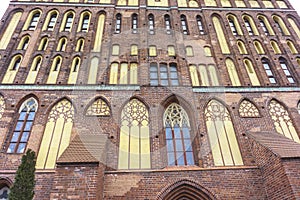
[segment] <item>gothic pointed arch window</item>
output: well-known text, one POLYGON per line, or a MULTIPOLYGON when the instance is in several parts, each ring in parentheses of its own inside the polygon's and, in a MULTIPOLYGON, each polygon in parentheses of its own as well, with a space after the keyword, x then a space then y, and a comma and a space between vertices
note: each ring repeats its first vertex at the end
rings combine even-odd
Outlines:
POLYGON ((147 107, 143 103, 137 99, 131 99, 124 107, 121 114, 121 119, 119 151, 118 166, 119 169, 151 169, 150 147, 149 115, 147 107))
POLYGON ((284 136, 293 140, 296 142, 300 143, 299 137, 287 110, 285 109, 283 105, 282 105, 277 101, 273 99, 273 100, 270 101, 269 106, 269 113, 273 121, 276 131, 280 134, 284 135, 284 136))
POLYGON ((54 169, 57 160, 69 145, 73 124, 74 112, 74 108, 71 102, 66 99, 63 99, 54 105, 49 114, 46 126, 44 132, 41 144, 39 150, 37 158, 36 167, 38 169, 54 169))
POLYGON ((103 99, 99 98, 98 98, 91 104, 90 105, 86 111, 86 115, 89 116, 93 116, 106 117, 110 116, 110 109, 107 103, 103 99))
POLYGON ((134 33, 134 34, 138 32, 138 16, 135 12, 132 16, 132 33, 134 33))
POLYGON ((2 185, 0 189, 0 200, 8 200, 9 195, 10 191, 10 188, 5 184, 6 185, 2 185))
POLYGON ((244 99, 240 104, 239 109, 239 113, 240 117, 245 118, 253 118, 260 117, 260 114, 258 109, 253 103, 248 100, 244 99))
POLYGON ((35 117, 36 112, 38 107, 38 105, 37 101, 33 98, 30 98, 24 102, 21 106, 19 110, 19 116, 14 128, 14 131, 10 139, 10 142, 7 151, 7 153, 24 153, 29 139, 35 117))
POLYGON ((122 20, 122 16, 119 12, 116 16, 115 25, 115 34, 117 34, 121 33, 121 26, 122 20))
POLYGON ((229 112, 225 106, 219 102, 215 100, 211 100, 208 104, 205 110, 205 118, 207 131, 208 133, 209 141, 215 166, 230 166, 243 165, 243 162, 238 143, 236 137, 235 132, 231 118, 229 112))
POLYGON ((167 151, 168 165, 173 166, 194 165, 194 158, 192 144, 192 140, 190 132, 191 128, 188 115, 187 114, 183 107, 176 103, 171 103, 167 108, 164 113, 163 120, 165 132, 166 145, 167 151))

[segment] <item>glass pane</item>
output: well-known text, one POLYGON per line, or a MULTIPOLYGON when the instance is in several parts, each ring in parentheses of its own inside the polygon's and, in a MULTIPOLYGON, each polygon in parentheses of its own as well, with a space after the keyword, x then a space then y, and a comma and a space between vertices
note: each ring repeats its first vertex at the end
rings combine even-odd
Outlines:
POLYGON ((272 72, 273 71, 267 70, 266 71, 266 72, 268 76, 272 76, 273 75, 272 72))
POLYGON ((11 140, 11 142, 17 142, 20 134, 20 132, 15 132, 14 131, 13 136, 11 140))
POLYGON ((288 70, 284 70, 285 75, 290 76, 291 75, 289 71, 288 70))
POLYGON ((167 66, 165 64, 161 64, 160 67, 160 71, 163 72, 167 72, 167 66))
POLYGON ((33 122, 26 122, 25 126, 24 131, 30 131, 31 129, 31 125, 32 127, 33 122))
POLYGON ((181 139, 177 139, 176 141, 175 139, 176 147, 176 151, 183 151, 183 147, 182 140, 181 139))
POLYGON ((185 165, 184 158, 184 153, 182 152, 177 152, 177 158, 178 156, 177 161, 177 165, 185 165))
POLYGON ((186 138, 190 138, 189 128, 185 127, 182 128, 183 133, 183 137, 186 138))
POLYGON ((19 117, 19 121, 21 121, 25 119, 26 113, 27 112, 21 112, 19 117))
POLYGON ((20 143, 18 149, 17 148, 17 153, 24 153, 26 144, 24 143, 20 143))
POLYGON ((29 112, 28 119, 29 121, 33 121, 34 120, 35 112, 29 112))
POLYGON ((177 73, 178 72, 171 72, 170 77, 170 78, 174 78, 177 79, 178 78, 177 73))
POLYGON ((7 148, 7 153, 14 153, 14 148, 15 150, 16 144, 15 143, 11 143, 9 146, 8 150, 7 148))
POLYGON ((167 79, 168 77, 167 73, 163 72, 162 74, 161 72, 161 79, 167 79))
POLYGON ((194 164, 193 153, 191 152, 186 152, 187 165, 193 165, 194 164))
POLYGON ((269 78, 270 83, 276 83, 276 80, 273 78, 269 78))
POLYGON ((23 122, 21 121, 22 122, 18 122, 15 129, 16 131, 20 131, 21 130, 23 126, 23 122))
POLYGON ((168 80, 164 80, 166 79, 162 80, 161 81, 161 85, 166 86, 168 85, 168 80))
POLYGON ((173 140, 167 140, 167 152, 174 152, 174 149, 173 140))
POLYGON ((171 80, 171 85, 175 86, 179 85, 179 84, 178 80, 171 80))
POLYGON ((158 85, 158 80, 150 80, 150 84, 153 85, 158 85))
POLYGON ((175 162, 174 153, 170 153, 166 154, 168 155, 168 165, 170 166, 174 166, 175 164, 175 162))
POLYGON ((30 132, 23 132, 21 139, 20 143, 21 142, 27 142, 28 141, 29 133, 30 132))
POLYGON ((150 75, 151 79, 157 79, 158 77, 157 73, 155 72, 150 72, 150 75))
POLYGON ((295 82, 293 78, 288 78, 288 81, 291 83, 295 83, 295 82))
POLYGON ((184 139, 185 151, 192 151, 192 149, 191 140, 189 139, 185 140, 184 139))
POLYGON ((166 139, 172 139, 173 137, 172 136, 172 132, 171 128, 166 128, 166 139))
POLYGON ((180 139, 181 138, 181 134, 180 129, 179 127, 174 127, 174 132, 175 138, 179 138, 180 139))

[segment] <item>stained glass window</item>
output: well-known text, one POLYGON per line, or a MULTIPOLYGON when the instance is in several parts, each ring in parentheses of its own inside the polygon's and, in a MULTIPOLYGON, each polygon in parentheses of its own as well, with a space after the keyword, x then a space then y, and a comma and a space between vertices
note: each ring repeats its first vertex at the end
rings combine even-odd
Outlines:
POLYGON ((185 110, 181 106, 176 103, 173 103, 169 105, 164 114, 164 124, 165 132, 168 163, 169 166, 180 165, 194 165, 194 160, 192 144, 192 140, 190 132, 190 125, 188 116, 185 110))
POLYGON ((73 123, 74 112, 74 108, 70 101, 63 99, 55 105, 51 110, 48 116, 48 120, 45 128, 44 133, 40 147, 37 159, 36 166, 37 169, 52 169, 55 167, 56 161, 61 155, 69 145, 71 134, 73 123))
POLYGON ((105 101, 101 99, 98 99, 94 101, 88 108, 86 112, 86 115, 91 116, 110 116, 110 109, 106 102, 105 101))
POLYGON ((241 117, 246 117, 244 118, 248 117, 251 118, 260 117, 259 111, 255 105, 251 102, 247 100, 243 100, 240 104, 239 111, 239 113, 241 117))
POLYGON ((284 136, 293 140, 296 142, 300 143, 299 137, 291 119, 287 111, 280 103, 275 100, 271 100, 269 106, 269 112, 273 121, 276 131, 284 136))
POLYGON ((23 103, 19 111, 19 116, 12 135, 9 146, 7 150, 7 153, 24 153, 26 148, 27 143, 29 138, 32 127, 35 117, 36 112, 38 107, 37 101, 33 98, 29 99, 23 103))
POLYGON ((118 169, 147 169, 151 168, 150 153, 149 125, 149 115, 148 110, 144 104, 140 101, 136 99, 131 99, 125 106, 122 111, 121 116, 120 140, 119 147, 119 152, 118 169))
POLYGON ((229 113, 226 107, 219 102, 215 100, 211 100, 207 106, 205 110, 205 116, 206 126, 209 138, 210 145, 212 153, 215 166, 226 166, 243 165, 243 162, 238 143, 236 137, 235 132, 231 118, 229 113))

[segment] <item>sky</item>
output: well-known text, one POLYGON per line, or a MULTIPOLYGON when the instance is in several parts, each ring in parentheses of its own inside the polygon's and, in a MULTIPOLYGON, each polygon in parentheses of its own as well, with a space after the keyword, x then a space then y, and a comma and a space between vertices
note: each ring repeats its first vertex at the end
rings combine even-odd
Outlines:
MULTIPOLYGON (((0 17, 1 19, 3 15, 8 6, 10 0, 1 0, 2 7, 1 5, 0 10, 0 17)), ((299 0, 290 0, 290 1, 293 6, 297 11, 300 16, 300 5, 299 0)))

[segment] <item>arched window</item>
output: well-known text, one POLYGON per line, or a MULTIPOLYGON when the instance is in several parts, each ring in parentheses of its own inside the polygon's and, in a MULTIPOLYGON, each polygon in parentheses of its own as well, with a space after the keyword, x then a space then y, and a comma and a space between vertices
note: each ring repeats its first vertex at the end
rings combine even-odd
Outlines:
POLYGON ((189 31, 186 17, 185 15, 181 15, 180 17, 181 21, 181 25, 182 29, 184 35, 189 35, 189 31))
POLYGON ((217 36, 220 47, 223 54, 230 54, 230 50, 228 45, 227 40, 224 33, 223 28, 221 24, 220 19, 217 17, 215 16, 212 18, 214 26, 217 36))
POLYGON ((257 76, 251 61, 248 59, 244 59, 244 64, 248 75, 250 79, 252 85, 255 86, 259 86, 260 84, 259 80, 257 76))
POLYGON ((171 20, 169 15, 165 15, 164 17, 165 21, 165 26, 167 34, 171 34, 171 27, 172 29, 171 24, 171 20))
POLYGON ((275 84, 276 82, 275 76, 274 76, 272 71, 270 67, 269 61, 268 60, 264 58, 263 60, 262 58, 262 63, 267 76, 271 84, 275 84))
POLYGON ((293 42, 289 40, 288 39, 287 44, 292 54, 298 54, 298 52, 293 42))
POLYGON ((138 54, 138 46, 134 44, 132 45, 131 46, 131 56, 137 56, 138 54))
POLYGON ((205 33, 202 21, 202 18, 198 15, 197 14, 196 19, 198 27, 198 28, 200 35, 204 35, 205 33))
POLYGON ((296 33, 298 37, 299 39, 300 37, 300 31, 298 25, 294 19, 290 17, 289 16, 288 20, 291 26, 296 33))
POLYGON ((194 65, 190 65, 189 68, 191 78, 192 86, 199 86, 200 84, 199 85, 199 80, 198 76, 197 67, 194 65))
POLYGON ((36 12, 32 15, 31 20, 28 27, 28 30, 35 30, 38 24, 38 23, 40 16, 40 12, 38 11, 36 12))
POLYGON ((290 84, 291 82, 292 84, 296 82, 295 81, 290 71, 286 60, 282 58, 279 59, 280 65, 283 71, 286 76, 286 77, 290 84))
POLYGON ((81 62, 80 57, 75 57, 72 62, 71 69, 70 68, 70 73, 68 81, 68 84, 76 84, 77 79, 80 66, 81 63, 79 62, 81 62))
POLYGON ((250 36, 254 35, 254 33, 251 25, 248 19, 246 18, 244 18, 244 22, 247 30, 250 36))
POLYGON ((215 100, 211 100, 208 104, 205 110, 205 116, 206 126, 208 134, 210 146, 215 166, 230 166, 243 165, 243 162, 238 143, 236 137, 235 132, 231 118, 229 113, 227 109, 224 105, 219 102, 215 100))
POLYGON ((260 42, 256 40, 253 42, 253 43, 257 52, 257 53, 261 55, 261 54, 265 54, 265 52, 260 42))
POLYGON ((85 39, 81 38, 77 40, 76 48, 75 51, 80 52, 82 52, 84 47, 84 40, 85 39))
POLYGON ((204 52, 205 56, 210 57, 212 56, 211 47, 207 46, 204 46, 204 52))
POLYGON ((109 84, 117 84, 118 82, 118 63, 112 63, 111 66, 110 71, 110 75, 109 84))
POLYGON ((91 116, 106 117, 110 116, 110 112, 111 112, 109 107, 107 103, 103 99, 99 98, 98 98, 90 105, 86 111, 85 115, 87 116, 91 116))
POLYGON ((238 25, 237 26, 237 21, 235 17, 231 15, 230 15, 227 17, 229 25, 231 29, 232 33, 234 36, 238 35, 242 35, 240 31, 239 31, 237 27, 238 25))
POLYGON ((41 40, 39 45, 38 48, 39 51, 45 51, 48 45, 48 38, 47 37, 43 37, 41 40))
POLYGON ((13 57, 8 68, 4 77, 2 81, 2 83, 13 83, 14 80, 20 66, 22 61, 22 57, 21 55, 17 55, 13 57))
POLYGON ((62 25, 61 31, 65 31, 70 32, 72 28, 74 17, 74 16, 73 12, 69 12, 65 14, 64 19, 62 25))
POLYGON ((79 23, 78 29, 78 33, 79 31, 84 32, 88 32, 89 25, 90 19, 90 14, 89 12, 85 12, 81 14, 80 25, 79 23))
POLYGON ((74 108, 70 101, 64 99, 54 105, 49 114, 46 126, 44 130, 42 141, 40 145, 39 152, 37 157, 36 166, 37 169, 54 169, 57 160, 65 150, 68 146, 70 141, 73 123, 74 112, 74 108))
POLYGON ((100 52, 102 44, 102 40, 104 31, 105 23, 105 18, 106 18, 104 13, 102 13, 99 15, 97 29, 95 38, 94 43, 93 51, 96 52, 100 52))
POLYGON ((143 103, 137 99, 132 99, 125 105, 122 111, 121 116, 120 138, 119 149, 118 169, 151 169, 150 146, 150 140, 149 119, 149 115, 147 107, 143 103))
POLYGON ((149 14, 148 17, 148 22, 149 34, 154 34, 155 33, 154 30, 155 24, 154 15, 153 14, 149 14))
POLYGON ((177 166, 188 165, 194 165, 194 157, 193 153, 192 140, 190 132, 191 128, 188 116, 186 112, 181 106, 176 103, 171 103, 167 108, 164 113, 164 117, 163 118, 165 133, 168 164, 170 166, 179 165, 177 166))
POLYGON ((157 54, 156 46, 152 45, 150 45, 148 50, 148 54, 150 57, 154 57, 158 55, 157 54))
POLYGON ((241 86, 240 79, 239 81, 238 73, 237 73, 235 65, 233 61, 229 58, 227 58, 225 62, 226 62, 226 65, 227 69, 231 82, 233 86, 241 86))
POLYGON ((247 50, 243 41, 239 40, 238 39, 237 43, 240 54, 248 54, 247 50))
POLYGON ((23 103, 19 110, 19 114, 18 119, 15 126, 14 131, 10 140, 9 146, 7 150, 7 153, 24 153, 27 145, 28 139, 29 139, 35 117, 36 112, 38 107, 38 103, 37 102, 34 98, 30 98, 23 103))
POLYGON ((113 46, 112 44, 112 55, 114 56, 118 56, 120 53, 120 46, 118 44, 114 44, 113 46))
POLYGON ((27 34, 26 36, 22 37, 22 38, 17 48, 19 50, 26 50, 28 46, 30 38, 27 34))
POLYGON ((275 54, 282 54, 282 53, 279 47, 277 42, 273 40, 270 42, 270 43, 273 50, 275 54))
POLYGON ((42 55, 41 57, 40 55, 35 57, 30 68, 30 70, 25 81, 26 84, 34 84, 40 68, 41 68, 42 62, 42 55))
POLYGON ((273 19, 280 33, 282 33, 284 35, 290 35, 290 33, 287 28, 285 24, 282 19, 278 16, 272 16, 273 19))
POLYGON ((277 101, 275 100, 271 100, 269 106, 269 113, 274 124, 276 131, 280 134, 284 135, 284 136, 293 140, 296 142, 300 143, 299 137, 287 110, 277 101))
POLYGON ((117 34, 121 33, 121 28, 122 16, 119 12, 116 16, 115 27, 115 33, 117 34))
POLYGON ((51 13, 49 20, 48 18, 47 31, 53 31, 55 26, 55 24, 57 20, 58 15, 57 12, 52 12, 52 15, 51 13))
POLYGON ((0 188, 0 199, 3 200, 8 200, 9 195, 10 191, 10 189, 6 184, 0 188))
POLYGON ((56 84, 56 83, 59 73, 62 62, 62 58, 60 56, 56 56, 53 60, 53 61, 50 71, 47 81, 47 84, 56 84))
POLYGON ((65 51, 66 49, 67 41, 68 40, 64 37, 60 39, 58 43, 58 45, 56 51, 65 51))
POLYGON ((132 33, 137 33, 138 31, 137 32, 138 26, 138 15, 134 13, 132 16, 132 33))
POLYGON ((255 118, 260 117, 260 115, 259 111, 255 105, 251 102, 248 100, 244 99, 240 104, 239 109, 239 113, 240 117, 245 118, 255 118))
POLYGON ((265 16, 259 15, 258 18, 260 25, 263 30, 263 31, 265 34, 266 35, 274 35, 274 32, 269 22, 265 16))
POLYGON ((193 47, 191 46, 186 46, 186 56, 189 57, 193 57, 194 55, 193 47))

